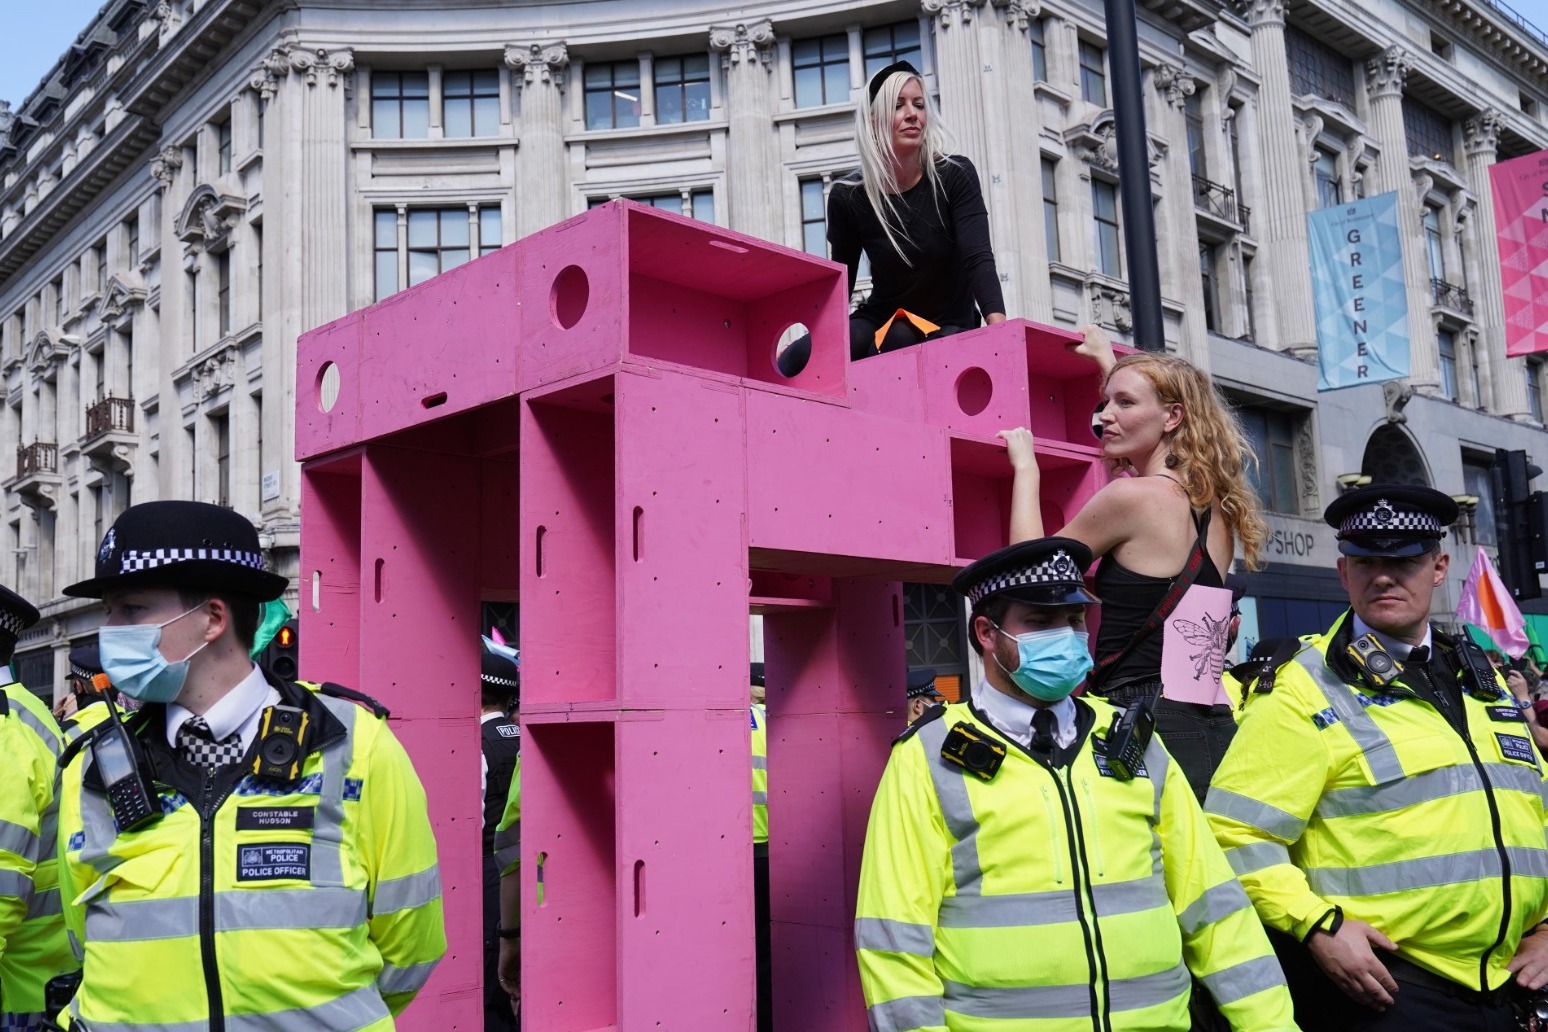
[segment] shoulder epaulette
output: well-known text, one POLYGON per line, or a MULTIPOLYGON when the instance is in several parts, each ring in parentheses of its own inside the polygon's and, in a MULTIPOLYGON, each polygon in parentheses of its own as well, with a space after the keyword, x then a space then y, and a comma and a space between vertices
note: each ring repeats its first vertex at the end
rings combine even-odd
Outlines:
POLYGON ((371 710, 378 719, 387 719, 390 715, 388 708, 372 697, 356 690, 345 687, 332 682, 323 682, 318 684, 316 690, 322 694, 355 702, 371 710))
POLYGON ((1299 637, 1262 639, 1254 645, 1248 660, 1231 668, 1230 675, 1241 684, 1242 704, 1251 693, 1267 694, 1272 693, 1278 670, 1300 652, 1305 643, 1299 637))
POLYGON ((898 736, 891 743, 895 746, 909 739, 921 728, 931 722, 938 719, 944 715, 946 707, 944 703, 936 703, 928 708, 898 736))

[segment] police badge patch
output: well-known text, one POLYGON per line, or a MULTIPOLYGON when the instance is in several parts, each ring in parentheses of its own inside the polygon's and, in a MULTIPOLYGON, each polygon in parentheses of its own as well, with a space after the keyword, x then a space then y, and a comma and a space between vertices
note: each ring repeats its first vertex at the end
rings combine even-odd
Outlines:
POLYGON ((97 557, 98 565, 109 563, 115 550, 115 528, 110 528, 101 543, 97 557))

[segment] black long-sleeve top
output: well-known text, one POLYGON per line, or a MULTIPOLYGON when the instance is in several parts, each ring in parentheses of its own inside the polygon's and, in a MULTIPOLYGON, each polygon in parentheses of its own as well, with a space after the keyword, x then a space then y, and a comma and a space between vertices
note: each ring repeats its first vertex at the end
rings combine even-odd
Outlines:
POLYGON ((905 261, 886 236, 857 175, 835 184, 829 194, 827 230, 832 259, 847 266, 850 291, 854 290, 862 250, 871 260, 872 286, 870 297, 854 312, 882 324, 900 307, 942 326, 977 327, 980 315, 1006 311, 991 246, 987 214, 976 169, 966 157, 953 155, 937 162, 941 196, 933 197, 928 177, 894 198, 909 239, 893 231, 909 260, 905 261))

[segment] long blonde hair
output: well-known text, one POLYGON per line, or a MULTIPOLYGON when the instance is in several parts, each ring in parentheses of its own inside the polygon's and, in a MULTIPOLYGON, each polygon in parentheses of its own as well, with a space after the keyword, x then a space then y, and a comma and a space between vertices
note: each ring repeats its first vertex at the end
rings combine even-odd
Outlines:
MULTIPOLYGON (((1256 491, 1246 476, 1246 464, 1258 462, 1233 411, 1219 394, 1208 375, 1179 357, 1144 352, 1119 358, 1108 378, 1119 369, 1130 368, 1149 382, 1162 406, 1181 405, 1183 415, 1180 424, 1164 439, 1169 448, 1168 470, 1181 481, 1191 504, 1198 510, 1217 503, 1234 538, 1241 546, 1245 564, 1250 569, 1261 569, 1268 530, 1256 491)), ((1118 466, 1128 466, 1128 460, 1120 460, 1118 466)))
POLYGON ((941 194, 938 163, 948 158, 949 134, 941 122, 938 108, 920 77, 904 70, 888 75, 878 90, 874 100, 868 100, 868 89, 862 89, 855 116, 856 138, 860 161, 860 180, 848 179, 835 185, 863 186, 871 207, 889 241, 905 262, 910 264, 899 240, 909 241, 910 237, 897 210, 895 198, 901 191, 895 172, 897 157, 892 138, 892 117, 902 90, 910 80, 918 82, 925 102, 926 120, 919 153, 923 173, 938 207, 941 194))

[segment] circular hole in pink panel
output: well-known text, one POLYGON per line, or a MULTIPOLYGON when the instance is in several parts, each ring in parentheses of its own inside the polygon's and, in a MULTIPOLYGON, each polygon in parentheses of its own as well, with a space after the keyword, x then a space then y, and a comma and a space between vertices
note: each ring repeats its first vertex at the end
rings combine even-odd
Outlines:
POLYGON ((788 379, 797 376, 806 368, 811 356, 811 336, 808 327, 800 322, 795 322, 784 329, 776 340, 774 349, 773 362, 775 370, 782 376, 788 379))
POLYGON ((572 264, 561 270, 554 281, 551 292, 551 315, 555 324, 562 329, 571 329, 585 313, 589 300, 589 281, 583 269, 572 264))
POLYGON ((988 405, 993 395, 993 385, 990 376, 983 368, 971 367, 961 373, 956 382, 956 394, 959 407, 966 415, 975 416, 981 413, 988 405))
POLYGON ((325 413, 330 412, 336 405, 341 387, 341 375, 337 364, 330 361, 323 364, 319 370, 317 378, 317 401, 319 410, 325 413))

